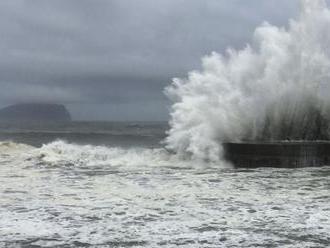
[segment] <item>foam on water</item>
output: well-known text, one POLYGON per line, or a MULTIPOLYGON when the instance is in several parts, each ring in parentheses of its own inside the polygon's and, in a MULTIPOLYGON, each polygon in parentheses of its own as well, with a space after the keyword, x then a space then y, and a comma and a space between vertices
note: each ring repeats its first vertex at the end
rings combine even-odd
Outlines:
POLYGON ((0 156, 0 217, 1 221, 0 236, 0 246, 9 247, 22 247, 85 246, 94 245, 98 247, 278 247, 326 247, 330 243, 329 200, 329 168, 279 169, 237 170, 189 165, 188 160, 182 167, 180 160, 164 151, 137 148, 125 150, 118 148, 90 146, 81 146, 58 141, 39 148, 18 149, 14 152, 6 152, 6 157, 0 156))
POLYGON ((69 144, 63 141, 57 141, 46 145, 35 151, 38 157, 45 163, 51 164, 68 163, 76 166, 80 164, 88 166, 97 165, 126 166, 136 167, 143 166, 156 166, 179 163, 179 159, 177 155, 171 154, 164 149, 158 148, 153 149, 140 147, 134 148, 107 147, 103 146, 79 145, 73 144, 69 144))
POLYGON ((0 142, 0 152, 2 155, 7 154, 15 154, 19 153, 33 149, 33 147, 25 144, 22 144, 9 141, 4 141, 6 142, 0 142))
POLYGON ((157 167, 166 166, 195 167, 219 166, 223 168, 230 167, 230 165, 224 162, 210 163, 195 161, 170 152, 162 148, 153 148, 135 147, 129 148, 83 145, 74 144, 59 140, 44 145, 40 148, 31 149, 28 153, 29 158, 50 166, 68 166, 72 165, 77 166, 100 166, 104 165, 119 166, 126 166, 132 169, 138 169, 151 166, 157 167))
POLYGON ((330 12, 324 0, 302 0, 301 14, 297 20, 290 20, 287 28, 273 26, 266 22, 255 30, 252 44, 248 45, 242 50, 228 49, 226 54, 219 54, 215 52, 203 58, 202 70, 190 72, 187 79, 174 79, 172 85, 166 89, 166 93, 173 102, 171 114, 170 129, 166 140, 167 148, 183 154, 189 154, 195 158, 216 161, 221 157, 222 149, 221 143, 226 141, 237 142, 244 140, 281 140, 285 139, 298 140, 312 140, 329 139, 330 106, 329 102, 330 90, 330 12))

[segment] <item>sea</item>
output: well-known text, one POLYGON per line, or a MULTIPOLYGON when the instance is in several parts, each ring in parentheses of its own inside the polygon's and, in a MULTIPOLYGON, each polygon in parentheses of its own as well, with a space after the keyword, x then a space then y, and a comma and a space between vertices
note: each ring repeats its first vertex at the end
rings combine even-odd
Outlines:
POLYGON ((0 247, 190 247, 268 247, 297 248, 306 247, 330 247, 330 167, 291 169, 260 168, 256 169, 235 169, 226 162, 210 163, 185 158, 167 150, 162 142, 166 136, 167 124, 159 122, 72 122, 70 123, 0 123, 0 247))

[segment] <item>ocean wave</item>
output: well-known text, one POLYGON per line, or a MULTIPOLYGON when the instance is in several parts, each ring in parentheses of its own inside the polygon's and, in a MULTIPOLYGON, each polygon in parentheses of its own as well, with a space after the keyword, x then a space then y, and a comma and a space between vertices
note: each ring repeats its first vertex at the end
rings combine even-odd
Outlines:
POLYGON ((291 19, 287 27, 276 27, 266 22, 255 30, 252 43, 241 50, 230 49, 224 54, 213 53, 202 60, 202 70, 190 72, 186 78, 173 80, 172 84, 166 88, 165 93, 172 102, 170 126, 166 140, 166 144, 169 149, 188 154, 195 158, 202 158, 217 161, 222 160, 223 150, 222 143, 249 140, 275 141, 288 139, 293 140, 299 139, 308 140, 329 140, 330 104, 329 100, 330 90, 330 54, 329 50, 330 36, 330 12, 325 0, 302 0, 301 14, 295 19, 291 19))
MULTIPOLYGON (((88 145, 81 145, 70 143, 60 140, 43 145, 41 148, 35 148, 29 151, 30 159, 38 160, 42 164, 52 166, 70 165, 75 166, 102 166, 106 165, 113 166, 127 166, 139 168, 139 167, 160 166, 176 166, 189 167, 210 166, 214 166, 214 164, 199 160, 192 160, 177 154, 172 153, 163 148, 152 148, 134 147, 130 148, 112 147, 88 145)), ((219 167, 228 167, 229 165, 223 162, 216 164, 219 167)))
POLYGON ((2 141, 4 142, 0 142, 0 153, 1 155, 6 154, 10 154, 17 153, 26 152, 30 150, 34 149, 34 147, 26 144, 18 143, 10 141, 2 141))

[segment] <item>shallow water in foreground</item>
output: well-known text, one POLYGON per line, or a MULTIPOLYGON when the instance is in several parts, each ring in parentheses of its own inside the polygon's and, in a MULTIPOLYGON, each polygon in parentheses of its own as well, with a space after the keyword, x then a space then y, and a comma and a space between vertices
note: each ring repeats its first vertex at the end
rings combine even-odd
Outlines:
POLYGON ((222 168, 221 164, 206 167, 189 161, 181 161, 160 148, 126 148, 74 145, 58 140, 40 148, 14 143, 0 143, 0 247, 51 247, 55 246, 68 247, 264 247, 330 247, 330 168, 278 169, 237 170, 222 168))

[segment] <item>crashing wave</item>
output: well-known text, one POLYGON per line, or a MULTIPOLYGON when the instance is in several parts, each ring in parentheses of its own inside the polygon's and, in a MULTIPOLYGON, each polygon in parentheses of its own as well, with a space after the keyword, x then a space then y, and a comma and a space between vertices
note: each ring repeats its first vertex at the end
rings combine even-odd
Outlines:
POLYGON ((121 166, 127 166, 132 168, 136 168, 154 166, 173 166, 173 165, 185 167, 189 167, 193 166, 193 161, 184 159, 175 154, 172 154, 162 148, 144 148, 140 147, 134 148, 107 147, 103 146, 81 145, 67 143, 60 140, 42 146, 41 148, 37 149, 33 152, 33 158, 37 158, 42 164, 53 166, 62 166, 60 165, 69 166, 114 166, 114 167, 121 166))
POLYGON ((196 159, 215 161, 221 159, 223 142, 239 142, 245 140, 329 140, 330 100, 330 12, 324 0, 303 0, 300 17, 296 20, 291 20, 287 28, 272 26, 266 22, 256 29, 252 44, 239 51, 228 49, 226 54, 222 55, 214 52, 209 56, 203 58, 202 70, 190 72, 187 79, 174 79, 172 84, 164 90, 172 102, 170 129, 165 141, 167 148, 175 151, 180 154, 187 154, 196 159))
POLYGON ((34 149, 34 147, 24 144, 14 142, 10 141, 2 141, 4 142, 0 142, 0 153, 1 155, 8 154, 20 154, 20 153, 29 151, 33 149, 34 149))
POLYGON ((170 152, 163 148, 157 148, 135 147, 128 148, 87 145, 80 145, 59 140, 46 144, 39 148, 23 144, 12 142, 0 142, 0 163, 4 159, 7 161, 9 159, 25 166, 31 165, 58 167, 58 166, 93 167, 103 166, 110 167, 125 167, 133 170, 148 167, 173 167, 192 168, 216 165, 218 167, 227 168, 232 166, 224 162, 214 164, 191 160, 189 157, 180 156, 170 152))

